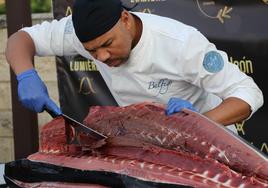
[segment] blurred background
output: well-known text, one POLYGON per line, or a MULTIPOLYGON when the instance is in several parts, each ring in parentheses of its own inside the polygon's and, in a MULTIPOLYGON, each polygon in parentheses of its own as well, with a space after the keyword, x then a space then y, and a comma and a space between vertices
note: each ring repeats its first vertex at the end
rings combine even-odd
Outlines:
MULTIPOLYGON (((14 141, 12 115, 11 85, 10 82, 10 70, 8 64, 6 63, 5 52, 6 43, 7 39, 6 12, 5 0, 0 0, 0 95, 1 93, 0 102, 0 163, 5 163, 14 160, 14 141)), ((50 96, 56 101, 58 105, 58 89, 56 77, 55 57, 35 57, 35 65, 42 78, 46 84, 48 88, 50 96)), ((37 24, 42 22, 46 20, 48 21, 52 20, 53 16, 52 11, 52 0, 31 0, 32 24, 37 24)), ((47 113, 39 113, 38 116, 38 123, 39 127, 52 119, 47 113)))
MULTIPOLYGON (((32 13, 42 13, 51 12, 51 6, 52 8, 51 3, 52 5, 51 0, 31 0, 31 7, 32 13)), ((5 0, 0 0, 0 14, 5 14, 5 0)))

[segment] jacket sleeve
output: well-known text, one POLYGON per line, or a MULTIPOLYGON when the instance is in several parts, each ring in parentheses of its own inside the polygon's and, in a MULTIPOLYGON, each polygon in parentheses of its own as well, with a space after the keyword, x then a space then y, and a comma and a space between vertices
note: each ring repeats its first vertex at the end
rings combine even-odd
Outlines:
POLYGON ((71 16, 67 16, 69 17, 65 17, 58 21, 59 20, 53 20, 52 22, 48 22, 46 21, 40 24, 35 25, 31 27, 27 27, 20 29, 23 31, 27 32, 31 37, 34 42, 34 43, 36 50, 36 55, 41 56, 50 56, 55 55, 59 56, 68 55, 73 55, 77 54, 76 48, 75 44, 79 43, 74 31, 71 16))
POLYGON ((224 100, 230 97, 235 97, 241 99, 246 102, 250 105, 252 111, 251 115, 263 105, 263 96, 262 92, 258 87, 252 78, 248 76, 244 73, 235 65, 229 62, 228 57, 226 53, 217 49, 214 44, 210 43, 198 30, 193 30, 189 36, 182 51, 182 56, 181 62, 186 62, 182 65, 182 69, 183 75, 185 80, 205 90, 218 96, 224 100))

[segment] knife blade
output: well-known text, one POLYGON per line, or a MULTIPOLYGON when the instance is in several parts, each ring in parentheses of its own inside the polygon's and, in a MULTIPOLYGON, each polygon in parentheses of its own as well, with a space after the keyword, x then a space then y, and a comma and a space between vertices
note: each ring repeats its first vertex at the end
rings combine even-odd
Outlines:
POLYGON ((74 128, 76 132, 76 133, 81 132, 82 132, 90 136, 91 136, 96 139, 99 140, 107 138, 108 137, 104 135, 95 130, 90 128, 70 117, 65 114, 56 115, 58 114, 56 114, 52 111, 46 108, 45 107, 45 111, 49 113, 53 118, 60 116, 62 116, 68 124, 74 128))
POLYGON ((101 140, 99 139, 104 139, 108 137, 104 135, 95 130, 90 128, 79 122, 68 116, 64 114, 61 114, 62 117, 77 131, 83 132, 95 138, 101 140))

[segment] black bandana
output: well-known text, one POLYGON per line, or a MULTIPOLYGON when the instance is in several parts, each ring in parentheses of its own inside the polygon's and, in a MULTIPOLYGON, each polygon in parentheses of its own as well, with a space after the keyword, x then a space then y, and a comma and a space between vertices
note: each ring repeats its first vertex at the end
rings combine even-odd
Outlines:
POLYGON ((122 4, 120 0, 76 0, 73 7, 72 19, 76 35, 81 42, 87 42, 96 38, 100 36, 108 31, 117 23, 121 16, 121 13, 123 9, 122 4))

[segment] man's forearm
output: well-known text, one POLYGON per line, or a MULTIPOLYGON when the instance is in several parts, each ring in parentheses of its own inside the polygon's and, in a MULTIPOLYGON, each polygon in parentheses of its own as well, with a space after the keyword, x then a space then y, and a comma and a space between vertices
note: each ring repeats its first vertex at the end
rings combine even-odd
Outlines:
POLYGON ((31 38, 27 33, 23 31, 19 31, 19 32, 14 33, 8 40, 5 54, 8 62, 15 73, 16 75, 27 70, 31 68, 33 68, 33 60, 35 52, 35 47, 33 42, 31 38))
POLYGON ((220 105, 213 109, 203 114, 206 116, 210 119, 218 123, 226 126, 227 125, 228 125, 239 122, 245 119, 250 115, 251 111, 250 106, 244 101, 238 98, 232 97, 230 97, 222 102, 220 105))

